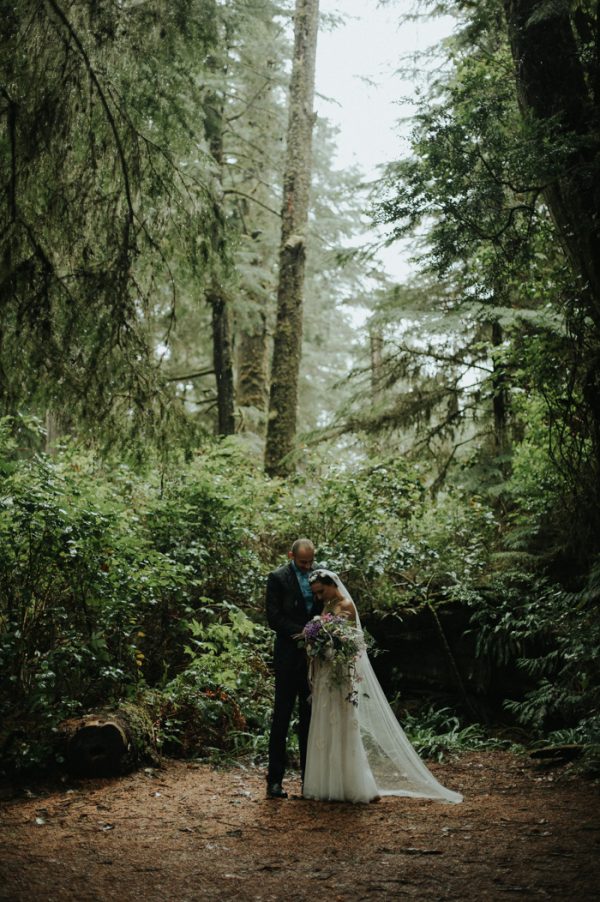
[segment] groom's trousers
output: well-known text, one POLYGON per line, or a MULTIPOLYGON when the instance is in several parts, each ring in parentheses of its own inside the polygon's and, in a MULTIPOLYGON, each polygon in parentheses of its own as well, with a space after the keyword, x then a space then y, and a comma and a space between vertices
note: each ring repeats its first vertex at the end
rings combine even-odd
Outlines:
POLYGON ((298 700, 298 735, 302 776, 304 776, 310 716, 310 705, 308 700, 310 693, 307 676, 306 658, 302 655, 283 667, 275 667, 275 698, 269 745, 269 764, 267 778, 269 784, 282 783, 287 761, 287 736, 296 700, 298 700))

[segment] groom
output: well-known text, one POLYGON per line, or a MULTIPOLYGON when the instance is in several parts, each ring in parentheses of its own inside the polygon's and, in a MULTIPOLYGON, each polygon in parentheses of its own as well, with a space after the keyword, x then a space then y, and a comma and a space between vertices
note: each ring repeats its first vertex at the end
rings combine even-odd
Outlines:
POLYGON ((314 546, 311 540, 302 537, 294 542, 288 554, 289 562, 270 573, 267 578, 266 599, 266 612, 269 625, 276 633, 274 650, 275 698, 269 745, 269 761, 267 777, 267 798, 287 799, 287 794, 282 787, 286 761, 286 741, 293 709, 297 698, 299 709, 299 739, 301 770, 304 775, 310 715, 308 675, 306 655, 293 637, 299 634, 310 618, 320 613, 322 606, 313 596, 308 577, 314 563, 314 546))

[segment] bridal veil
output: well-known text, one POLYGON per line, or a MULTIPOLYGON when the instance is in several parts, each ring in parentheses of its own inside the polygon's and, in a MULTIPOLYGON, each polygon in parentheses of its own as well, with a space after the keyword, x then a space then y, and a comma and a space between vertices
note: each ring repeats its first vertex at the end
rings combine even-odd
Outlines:
MULTIPOLYGON (((361 655, 356 666, 358 698, 357 712, 361 734, 369 765, 375 779, 380 795, 400 796, 435 799, 455 803, 462 802, 462 795, 442 786, 425 765, 411 744, 395 716, 380 685, 365 650, 361 655)), ((318 572, 326 574, 333 579, 340 590, 355 606, 350 594, 337 574, 319 567, 318 572)), ((357 610, 357 628, 362 631, 359 614, 357 610)))

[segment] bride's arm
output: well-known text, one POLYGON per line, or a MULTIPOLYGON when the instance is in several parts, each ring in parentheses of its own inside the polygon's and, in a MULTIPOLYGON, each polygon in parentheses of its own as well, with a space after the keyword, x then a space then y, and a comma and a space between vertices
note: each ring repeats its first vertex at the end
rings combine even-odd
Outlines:
POLYGON ((356 612, 353 602, 346 598, 341 598, 335 608, 335 613, 348 619, 355 625, 357 621, 356 612))

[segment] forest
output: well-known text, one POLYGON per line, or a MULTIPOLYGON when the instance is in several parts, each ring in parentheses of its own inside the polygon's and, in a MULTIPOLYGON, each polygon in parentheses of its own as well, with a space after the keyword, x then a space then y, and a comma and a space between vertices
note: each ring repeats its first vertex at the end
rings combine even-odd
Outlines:
POLYGON ((592 0, 424 0, 412 9, 389 0, 398 17, 452 15, 456 24, 429 68, 419 59, 398 60, 405 71, 423 72, 405 156, 382 161, 377 180, 335 165, 336 129, 313 111, 317 34, 339 23, 307 0, 0 0, 0 188, 0 755, 5 776, 46 772, 64 764, 60 725, 93 711, 133 711, 148 724, 156 752, 186 759, 264 761, 272 706, 272 635, 264 616, 264 580, 300 535, 314 539, 318 559, 344 577, 378 650, 373 665, 419 753, 437 758, 454 751, 518 743, 529 749, 574 748, 585 771, 597 774, 600 758, 600 22, 592 0), (414 273, 401 285, 383 272, 368 227, 390 246, 411 247, 414 273))

